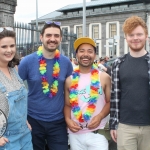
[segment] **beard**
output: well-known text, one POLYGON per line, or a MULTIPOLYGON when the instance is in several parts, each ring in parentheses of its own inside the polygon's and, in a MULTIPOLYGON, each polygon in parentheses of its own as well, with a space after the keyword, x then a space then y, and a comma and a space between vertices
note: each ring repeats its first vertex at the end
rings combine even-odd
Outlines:
POLYGON ((91 58, 89 57, 82 57, 78 60, 78 64, 83 67, 91 67, 93 63, 91 58), (82 59, 88 59, 90 62, 86 64, 87 63, 82 63, 82 59))
POLYGON ((131 50, 134 52, 139 52, 144 48, 145 44, 146 41, 144 39, 140 40, 141 39, 137 40, 134 40, 127 42, 130 49, 131 50))
POLYGON ((136 47, 131 45, 129 45, 130 49, 131 50, 135 52, 137 52, 141 51, 144 47, 146 45, 143 44, 141 45, 136 47))
POLYGON ((58 47, 52 48, 48 48, 48 46, 47 45, 51 43, 57 44, 59 43, 53 42, 47 42, 47 44, 44 44, 43 42, 43 46, 46 51, 50 52, 54 52, 58 47))
POLYGON ((86 68, 92 67, 93 63, 87 64, 85 64, 78 62, 79 65, 83 67, 88 67, 86 68))

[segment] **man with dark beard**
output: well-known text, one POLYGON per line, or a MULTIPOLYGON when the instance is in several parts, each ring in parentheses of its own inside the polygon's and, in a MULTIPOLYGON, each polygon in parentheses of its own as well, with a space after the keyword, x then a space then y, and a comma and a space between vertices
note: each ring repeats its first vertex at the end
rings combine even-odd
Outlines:
POLYGON ((148 37, 148 29, 143 19, 137 16, 132 16, 126 20, 123 26, 123 32, 124 30, 126 40, 130 49, 128 54, 116 59, 112 66, 112 86, 111 97, 110 120, 110 127, 111 131, 110 132, 113 139, 117 144, 118 150, 150 150, 150 141, 149 143, 150 135, 150 55, 145 49, 145 43, 148 37))
POLYGON ((62 33, 59 22, 46 22, 41 32, 40 39, 43 45, 39 47, 37 52, 35 52, 25 57, 21 61, 19 68, 19 74, 22 79, 27 81, 29 90, 28 97, 28 121, 31 126, 32 130, 32 139, 34 150, 44 150, 45 142, 46 140, 49 149, 60 150, 68 150, 68 142, 66 126, 63 113, 64 103, 64 83, 66 78, 71 75, 72 71, 72 64, 68 58, 60 54, 59 50, 57 49, 62 39, 62 33))
POLYGON ((108 142, 104 135, 99 134, 104 127, 107 122, 107 115, 109 114, 110 104, 110 79, 109 75, 104 72, 99 71, 97 67, 94 63, 96 56, 96 45, 94 41, 90 38, 86 37, 82 37, 77 39, 74 43, 74 48, 76 51, 76 57, 78 61, 79 66, 75 68, 72 75, 66 79, 65 86, 65 107, 64 109, 65 119, 68 126, 69 139, 71 148, 71 150, 108 150, 108 142))

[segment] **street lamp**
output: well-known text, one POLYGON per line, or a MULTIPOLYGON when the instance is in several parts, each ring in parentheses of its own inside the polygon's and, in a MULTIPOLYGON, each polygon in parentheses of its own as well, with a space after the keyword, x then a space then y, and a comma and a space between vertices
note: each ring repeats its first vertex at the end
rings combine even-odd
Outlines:
POLYGON ((38 0, 36 0, 36 36, 37 40, 36 38, 37 42, 37 47, 38 45, 38 39, 39 39, 38 35, 39 37, 38 32, 38 0))
POLYGON ((108 45, 104 45, 105 48, 109 48, 109 55, 111 55, 113 57, 117 55, 117 54, 116 50, 117 52, 116 48, 118 45, 117 39, 118 41, 120 38, 120 36, 114 35, 113 37, 108 39, 108 45), (111 51, 110 49, 111 47, 111 51))
POLYGON ((86 0, 83 0, 83 36, 86 36, 86 0))

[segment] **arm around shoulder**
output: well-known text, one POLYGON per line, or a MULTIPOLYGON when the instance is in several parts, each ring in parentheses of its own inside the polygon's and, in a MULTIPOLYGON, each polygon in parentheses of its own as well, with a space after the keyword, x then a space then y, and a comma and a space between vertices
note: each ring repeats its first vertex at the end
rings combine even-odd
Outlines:
POLYGON ((71 74, 72 76, 73 68, 72 64, 69 59, 68 61, 67 73, 67 77, 69 77, 71 74))
POLYGON ((28 61, 27 56, 25 57, 21 60, 19 65, 18 68, 18 72, 19 76, 23 79, 21 80, 26 80, 27 79, 28 67, 28 61))
POLYGON ((69 94, 69 90, 71 83, 71 76, 70 76, 66 78, 65 83, 64 91, 65 95, 65 104, 64 111, 65 119, 70 118, 71 118, 71 109, 70 105, 69 96, 70 92, 69 94))
POLYGON ((103 90, 105 94, 105 96, 106 102, 110 102, 110 97, 111 93, 110 95, 111 91, 111 80, 110 76, 106 73, 105 72, 101 72, 101 77, 100 75, 101 81, 101 85, 102 83, 103 90))
POLYGON ((116 130, 118 125, 119 119, 118 121, 119 107, 118 109, 119 103, 119 95, 118 91, 120 90, 115 90, 116 86, 116 84, 118 81, 118 76, 115 75, 117 71, 118 58, 117 61, 116 59, 112 65, 111 72, 111 91, 110 106, 110 113, 109 128, 112 130, 116 130), (117 98, 116 100, 116 96, 117 94, 117 98))
POLYGON ((107 73, 103 72, 101 72, 100 79, 104 94, 105 94, 105 101, 106 103, 100 114, 102 118, 106 117, 109 113, 110 111, 110 97, 111 83, 110 77, 107 73))

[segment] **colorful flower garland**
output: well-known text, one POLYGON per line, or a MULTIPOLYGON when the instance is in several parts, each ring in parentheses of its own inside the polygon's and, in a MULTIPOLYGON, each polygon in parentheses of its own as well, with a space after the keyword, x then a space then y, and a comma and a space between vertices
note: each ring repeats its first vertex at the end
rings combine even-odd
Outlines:
POLYGON ((43 87, 42 86, 43 92, 44 94, 51 98, 57 94, 58 90, 58 80, 60 69, 59 65, 59 61, 60 55, 59 50, 56 50, 55 53, 55 57, 54 55, 55 62, 53 68, 53 75, 52 73, 53 78, 53 82, 51 86, 51 88, 49 88, 49 86, 48 79, 46 73, 47 73, 46 66, 47 66, 45 58, 43 56, 43 48, 41 45, 38 49, 37 53, 38 57, 39 65, 40 65, 39 69, 41 76, 42 83, 43 87))
POLYGON ((99 80, 99 72, 96 66, 96 65, 93 64, 91 70, 91 77, 90 94, 90 100, 88 101, 88 105, 86 110, 84 114, 82 114, 82 112, 79 106, 78 99, 78 93, 77 91, 80 73, 79 67, 75 68, 75 69, 72 75, 72 80, 70 90, 70 94, 69 96, 70 100, 70 104, 74 115, 79 122, 87 122, 91 117, 95 110, 96 106, 95 104, 96 104, 98 97, 99 94, 98 93, 100 83, 99 80))

